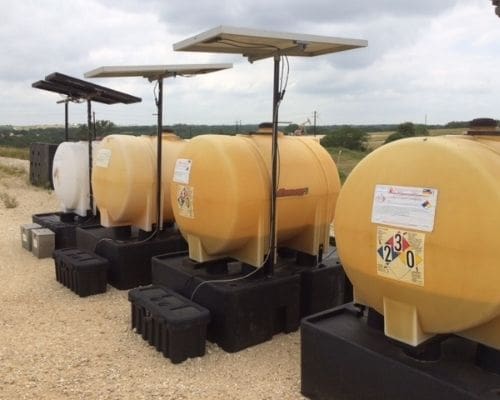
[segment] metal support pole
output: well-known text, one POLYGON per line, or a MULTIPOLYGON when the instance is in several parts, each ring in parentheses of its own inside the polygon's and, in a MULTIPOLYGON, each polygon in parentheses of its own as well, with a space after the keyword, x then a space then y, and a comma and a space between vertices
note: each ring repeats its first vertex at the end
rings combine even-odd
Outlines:
POLYGON ((162 202, 162 132, 163 94, 163 78, 158 78, 158 91, 159 89, 157 104, 157 200, 157 231, 159 232, 163 227, 163 220, 162 215, 163 211, 162 202))
POLYGON ((67 142, 69 139, 68 119, 68 112, 69 104, 69 100, 66 100, 65 103, 65 141, 67 142))
POLYGON ((87 101, 87 112, 88 134, 88 148, 89 170, 89 192, 90 210, 93 215, 93 193, 91 181, 92 173, 92 120, 91 105, 91 101, 89 98, 87 101))
POLYGON ((313 128, 313 133, 315 137, 316 135, 316 123, 317 113, 315 110, 313 116, 314 121, 313 128))
POLYGON ((270 219, 270 253, 266 268, 266 274, 274 274, 274 266, 277 261, 277 237, 276 233, 277 215, 276 211, 277 209, 277 203, 278 168, 277 164, 278 160, 278 106, 280 101, 279 80, 280 56, 278 55, 274 57, 273 99, 272 140, 272 159, 271 196, 270 219))

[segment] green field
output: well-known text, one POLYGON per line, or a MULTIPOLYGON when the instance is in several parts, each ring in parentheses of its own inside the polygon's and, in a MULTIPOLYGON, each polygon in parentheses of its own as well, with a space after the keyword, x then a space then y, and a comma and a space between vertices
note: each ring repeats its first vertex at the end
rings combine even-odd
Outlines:
POLYGON ((368 152, 356 151, 343 148, 329 148, 327 149, 331 155, 337 166, 342 183, 347 177, 351 171, 357 164, 361 159, 365 157, 368 152))
MULTIPOLYGON (((368 147, 371 151, 372 150, 382 145, 387 137, 395 131, 384 131, 382 132, 376 132, 369 134, 368 147)), ((467 131, 463 128, 455 128, 451 129, 443 128, 441 129, 429 129, 430 136, 453 135, 461 134, 467 131)))
POLYGON ((29 160, 29 148, 20 148, 12 147, 0 146, 0 157, 5 157, 21 159, 25 160, 29 160))

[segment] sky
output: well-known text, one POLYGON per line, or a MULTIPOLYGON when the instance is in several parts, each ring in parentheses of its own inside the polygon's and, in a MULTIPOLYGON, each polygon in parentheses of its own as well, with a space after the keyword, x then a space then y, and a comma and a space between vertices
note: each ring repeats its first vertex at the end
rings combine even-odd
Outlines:
MULTIPOLYGON (((290 57, 290 69, 287 90, 280 109, 280 121, 302 123, 311 119, 316 110, 319 124, 376 124, 405 122, 441 124, 454 120, 468 120, 478 117, 500 118, 500 21, 490 0, 273 0, 189 0, 0 0, 1 13, 0 36, 0 125, 19 125, 64 124, 64 106, 55 102, 61 99, 59 95, 32 88, 32 83, 55 71, 81 78, 85 72, 104 65, 143 65, 232 62, 235 66, 230 70, 189 78, 179 77, 165 81, 164 123, 209 124, 251 124, 271 120, 273 60, 262 60, 251 64, 240 55, 174 52, 172 44, 220 25, 361 39, 368 40, 369 47, 311 58, 290 57)), ((92 82, 141 97, 142 103, 131 105, 94 105, 97 119, 110 120, 119 125, 155 125, 154 85, 143 78, 92 79, 92 82)), ((70 104, 70 124, 86 122, 86 104, 70 104)))

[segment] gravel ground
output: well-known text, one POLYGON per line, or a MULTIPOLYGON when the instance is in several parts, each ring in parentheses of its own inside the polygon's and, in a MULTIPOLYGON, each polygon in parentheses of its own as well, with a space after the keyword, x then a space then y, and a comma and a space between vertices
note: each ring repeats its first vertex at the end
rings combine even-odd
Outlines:
MULTIPOLYGON (((53 259, 39 260, 21 247, 19 225, 31 222, 31 214, 58 210, 58 203, 53 193, 29 186, 27 175, 18 177, 0 176, 0 191, 15 197, 20 205, 9 210, 0 202, 1 239, 0 246, 0 399, 302 399, 300 392, 300 336, 298 332, 287 335, 277 335, 270 341, 234 354, 227 353, 211 343, 207 343, 207 354, 201 358, 190 359, 175 366, 130 329, 130 310, 126 292, 109 287, 105 294, 85 298, 81 298, 55 281, 53 259)), ((28 162, 0 157, 0 164, 22 166, 27 170, 28 162)))

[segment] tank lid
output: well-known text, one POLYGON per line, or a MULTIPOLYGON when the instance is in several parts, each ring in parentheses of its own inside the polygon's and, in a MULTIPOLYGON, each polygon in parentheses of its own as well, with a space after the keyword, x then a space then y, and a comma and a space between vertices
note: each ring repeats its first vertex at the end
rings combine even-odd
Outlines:
POLYGON ((490 118, 478 118, 473 120, 469 124, 469 129, 467 132, 468 135, 500 135, 500 130, 498 127, 498 121, 494 119, 490 118))
MULTIPOLYGON (((252 132, 249 134, 266 135, 271 135, 273 131, 273 124, 270 122, 265 122, 260 124, 259 123, 258 129, 256 132, 252 132)), ((280 131, 278 131, 278 135, 282 135, 284 134, 280 131)))
POLYGON ((180 137, 175 133, 174 129, 168 126, 162 128, 162 138, 165 139, 180 139, 180 137))
MULTIPOLYGON (((162 139, 173 140, 181 140, 181 138, 179 136, 174 133, 167 133, 163 132, 162 135, 162 139)), ((155 138, 154 136, 153 138, 155 138)))
POLYGON ((258 134, 272 134, 273 124, 270 122, 265 122, 259 124, 257 132, 254 133, 258 134))

